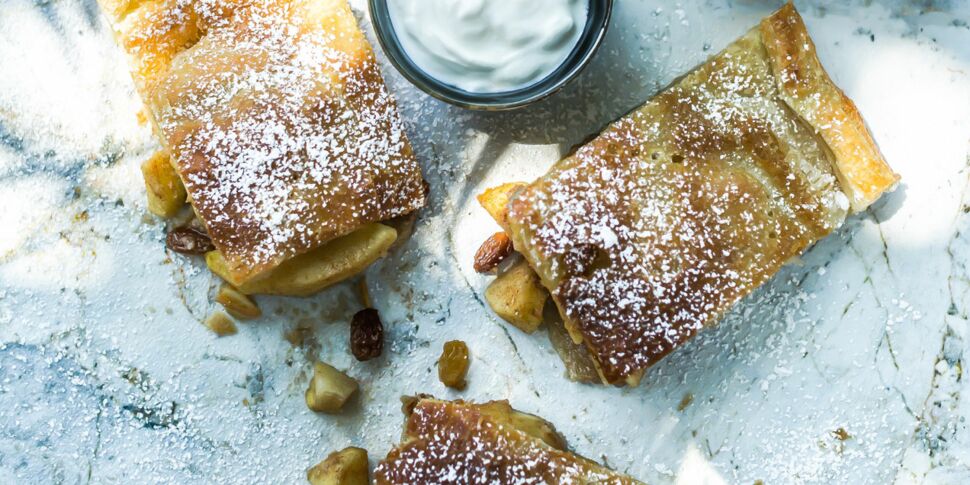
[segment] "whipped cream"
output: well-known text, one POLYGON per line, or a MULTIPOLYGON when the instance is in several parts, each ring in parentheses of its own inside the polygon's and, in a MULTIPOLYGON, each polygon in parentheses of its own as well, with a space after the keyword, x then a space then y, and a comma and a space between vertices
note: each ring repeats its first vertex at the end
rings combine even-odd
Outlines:
POLYGON ((414 63, 427 74, 444 83, 472 93, 490 93, 511 91, 535 84, 549 75, 565 61, 579 41, 586 23, 589 7, 587 0, 387 0, 390 16, 401 46, 414 63))

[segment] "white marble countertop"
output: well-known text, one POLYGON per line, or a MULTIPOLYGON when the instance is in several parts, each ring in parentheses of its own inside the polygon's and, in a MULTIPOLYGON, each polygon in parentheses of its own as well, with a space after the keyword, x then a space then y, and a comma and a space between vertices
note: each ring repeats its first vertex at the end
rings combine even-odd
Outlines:
MULTIPOLYGON (((970 483, 970 403, 964 399, 963 359, 970 315, 970 193, 970 1, 797 1, 827 68, 863 112, 903 185, 803 256, 803 265, 787 268, 721 322, 653 368, 636 390, 571 384, 542 331, 530 337, 500 322, 478 298, 488 280, 471 271, 471 255, 495 226, 473 200, 478 190, 497 182, 529 179, 541 173, 565 151, 728 43, 780 4, 776 1, 618 1, 612 31, 590 70, 558 96, 525 111, 501 114, 468 113, 419 94, 385 64, 433 190, 413 240, 368 271, 367 281, 389 334, 384 358, 359 364, 347 352, 348 319, 361 306, 351 285, 342 285, 310 299, 258 298, 267 317, 240 325, 239 335, 218 339, 202 325, 216 281, 199 262, 164 251, 164 225, 147 213, 138 166, 155 148, 125 66, 94 0, 7 0, 0 4, 0 483, 302 483, 305 470, 337 447, 364 446, 375 462, 398 440, 402 422, 398 396, 422 392, 448 398, 503 399, 555 422, 576 451, 651 483, 970 483), (363 393, 343 416, 327 417, 309 412, 302 399, 312 358, 317 355, 359 378, 363 393), (468 389, 460 394, 441 387, 433 367, 443 341, 456 338, 469 342, 473 356, 468 389), (282 336, 299 325, 311 330, 306 345, 294 347, 282 336)), ((352 2, 364 24, 363 2, 352 2)))

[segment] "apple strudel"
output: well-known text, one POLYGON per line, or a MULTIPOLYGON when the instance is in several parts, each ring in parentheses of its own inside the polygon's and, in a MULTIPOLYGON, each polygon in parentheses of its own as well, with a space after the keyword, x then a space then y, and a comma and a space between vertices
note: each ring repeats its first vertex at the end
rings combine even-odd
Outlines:
MULTIPOLYGON (((357 24, 346 0, 100 0, 120 43, 129 56, 137 89, 148 108, 153 127, 183 185, 193 208, 217 250, 220 275, 237 287, 262 279, 285 262, 370 225, 411 213, 424 205, 426 188, 394 102, 385 86, 371 48, 357 24)), ((371 245, 388 249, 383 241, 371 245)))
POLYGON ((863 211, 899 180, 886 163, 855 106, 831 80, 820 63, 801 17, 790 2, 735 42, 553 166, 547 174, 527 186, 509 184, 482 195, 482 203, 505 230, 552 297, 574 342, 585 345, 604 383, 637 385, 645 370, 723 314, 733 305, 771 277, 787 262, 841 225, 849 213, 863 211))
POLYGON ((562 436, 546 421, 538 417, 516 411, 505 401, 496 401, 483 404, 473 404, 461 401, 442 401, 424 397, 405 399, 406 422, 403 440, 376 468, 374 484, 383 485, 397 485, 425 483, 452 484, 482 483, 523 484, 544 483, 548 484, 589 483, 632 485, 641 482, 610 470, 592 461, 569 452, 562 436))

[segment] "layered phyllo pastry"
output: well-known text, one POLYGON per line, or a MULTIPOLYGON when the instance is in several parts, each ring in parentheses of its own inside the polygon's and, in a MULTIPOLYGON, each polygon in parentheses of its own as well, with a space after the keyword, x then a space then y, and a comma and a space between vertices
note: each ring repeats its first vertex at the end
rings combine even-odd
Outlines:
POLYGON ((427 190, 395 105, 382 79, 375 57, 345 0, 100 0, 122 48, 129 56, 135 82, 162 150, 143 165, 151 210, 164 217, 176 217, 188 200, 195 220, 173 230, 168 246, 182 252, 204 254, 209 267, 242 294, 308 295, 361 271, 387 251, 399 236, 400 223, 423 205, 427 190))
POLYGON ((573 372, 613 384, 638 384, 645 370, 710 324, 805 250, 840 226, 850 214, 863 211, 899 180, 883 158, 855 105, 832 81, 820 63, 804 22, 789 3, 716 55, 554 165, 547 174, 530 184, 508 184, 486 191, 479 199, 504 230, 489 240, 479 252, 478 269, 490 271, 514 248, 522 257, 507 263, 485 294, 498 315, 529 332, 543 323, 543 306, 550 294, 565 330, 550 330, 552 335, 568 334, 569 339, 556 347, 569 363, 587 369, 573 372))
POLYGON ((476 404, 460 401, 442 401, 427 397, 405 399, 406 424, 402 440, 376 468, 373 483, 380 485, 493 483, 498 484, 636 484, 640 482, 569 451, 566 442, 550 423, 539 417, 514 410, 506 401, 495 401, 483 404, 476 404))

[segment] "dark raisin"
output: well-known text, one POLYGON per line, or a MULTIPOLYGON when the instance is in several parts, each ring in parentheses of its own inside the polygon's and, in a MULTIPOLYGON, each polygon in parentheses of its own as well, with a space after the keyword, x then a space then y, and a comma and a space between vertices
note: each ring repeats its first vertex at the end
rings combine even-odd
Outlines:
POLYGON ((203 230, 192 226, 184 226, 170 230, 166 238, 166 245, 169 249, 182 254, 201 255, 216 249, 207 233, 203 230))
POLYGON ((366 361, 379 357, 383 349, 383 327, 377 310, 371 308, 367 308, 356 313, 353 317, 351 324, 350 344, 353 355, 359 361, 366 361))

